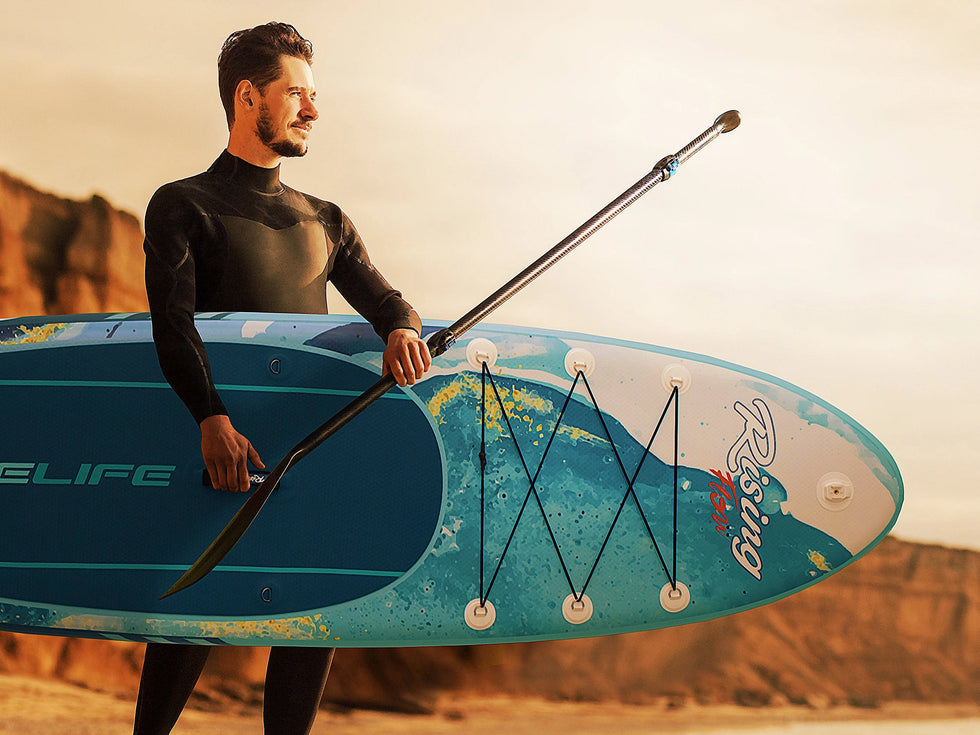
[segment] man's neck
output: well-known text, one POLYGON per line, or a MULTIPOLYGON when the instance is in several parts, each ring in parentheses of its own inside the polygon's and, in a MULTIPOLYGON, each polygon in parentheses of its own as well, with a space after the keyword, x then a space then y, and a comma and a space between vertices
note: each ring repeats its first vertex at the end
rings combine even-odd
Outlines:
POLYGON ((234 130, 229 136, 227 148, 229 153, 253 165, 264 168, 274 168, 280 164, 282 157, 261 143, 256 136, 235 135, 234 130))
POLYGON ((229 181, 233 181, 252 190, 266 194, 279 194, 284 190, 279 178, 279 167, 267 168, 254 165, 238 157, 226 150, 221 155, 207 171, 216 174, 229 181))

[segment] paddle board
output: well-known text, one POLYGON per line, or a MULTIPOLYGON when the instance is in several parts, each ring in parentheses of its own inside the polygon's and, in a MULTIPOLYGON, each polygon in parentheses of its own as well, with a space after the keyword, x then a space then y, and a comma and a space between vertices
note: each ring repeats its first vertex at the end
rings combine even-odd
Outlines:
MULTIPOLYGON (((244 499, 205 486, 196 425, 161 375, 145 313, 22 318, 0 322, 0 401, 4 417, 0 461, 0 628, 13 631, 128 640, 250 645, 393 646, 492 643, 607 635, 704 621, 775 601, 822 580, 867 553, 893 526, 903 501, 902 480, 893 458, 867 430, 822 400, 777 378, 700 355, 594 336, 492 325, 477 325, 435 362, 429 376, 413 388, 394 389, 287 473, 251 528, 221 564, 199 583, 164 600, 157 599, 220 532, 244 499)), ((354 317, 225 313, 197 315, 219 389, 239 431, 249 437, 268 465, 378 379, 383 345, 369 325, 354 317)))

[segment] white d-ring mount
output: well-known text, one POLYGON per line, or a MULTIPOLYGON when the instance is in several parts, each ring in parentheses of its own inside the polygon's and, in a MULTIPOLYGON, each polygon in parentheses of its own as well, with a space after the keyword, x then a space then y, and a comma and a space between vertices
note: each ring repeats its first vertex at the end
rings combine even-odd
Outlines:
POLYGON ((673 584, 668 583, 663 586, 660 592, 660 604, 667 612, 674 613, 682 611, 690 604, 691 598, 689 589, 682 583, 678 581, 673 584))
POLYGON ((580 371, 587 377, 591 375, 595 368, 596 361, 594 355, 590 352, 582 348, 572 348, 566 355, 564 361, 564 365, 567 372, 571 377, 575 378, 580 371))
POLYGON ((662 373, 662 384, 664 388, 668 393, 672 393, 675 387, 677 388, 679 393, 684 393, 691 387, 692 377, 690 371, 683 365, 674 363, 665 367, 662 373))
POLYGON ((488 601, 482 602, 478 597, 467 604, 464 611, 464 618, 467 625, 474 630, 485 630, 491 627, 495 621, 495 609, 492 603, 488 601))
POLYGON ((573 593, 568 595, 564 600, 562 606, 562 612, 564 617, 569 623, 576 624, 581 624, 587 622, 592 616, 594 610, 592 601, 587 595, 583 594, 579 597, 573 593))
POLYGON ((478 336, 469 342, 466 349, 467 362, 476 370, 481 370, 484 363, 489 367, 493 367, 498 356, 498 351, 494 343, 487 339, 478 336))
POLYGON ((816 490, 818 501, 825 510, 836 511, 842 511, 850 505, 854 497, 854 487, 852 482, 845 474, 838 472, 829 472, 822 476, 818 482, 816 490))

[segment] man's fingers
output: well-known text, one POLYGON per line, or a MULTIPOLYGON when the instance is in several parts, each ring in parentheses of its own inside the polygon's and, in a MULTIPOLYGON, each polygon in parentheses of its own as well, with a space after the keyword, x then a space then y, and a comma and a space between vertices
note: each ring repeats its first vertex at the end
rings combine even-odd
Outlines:
POLYGON ((216 489, 221 489, 220 480, 220 475, 216 464, 212 462, 207 462, 206 467, 208 472, 212 487, 216 489))
POLYGON ((230 486, 228 469, 224 463, 216 463, 216 476, 214 484, 214 487, 222 491, 227 491, 230 486))
POLYGON ((265 466, 260 457, 257 451, 251 443, 249 443, 248 450, 248 459, 256 468, 261 469, 265 469, 265 466))
POLYGON ((234 475, 235 481, 234 486, 230 488, 233 492, 247 492, 250 487, 248 467, 245 456, 242 456, 239 462, 236 463, 234 475))
POLYGON ((402 357, 403 372, 409 385, 414 385, 417 379, 421 378, 423 370, 422 360, 417 347, 413 345, 409 345, 408 349, 402 357))
POLYGON ((389 335, 383 358, 383 375, 390 375, 399 386, 414 385, 416 381, 421 379, 431 365, 431 357, 427 345, 420 339, 415 331, 410 329, 399 329, 394 331, 389 335))
POLYGON ((202 454, 213 487, 219 490, 234 492, 247 492, 250 486, 249 475, 249 461, 261 470, 265 467, 257 451, 248 440, 234 429, 226 417, 219 416, 202 422, 202 454))
POLYGON ((392 358, 384 363, 383 375, 391 374, 399 386, 404 387, 407 383, 404 371, 400 362, 397 358, 392 358))
POLYGON ((417 380, 420 380, 431 365, 431 357, 425 343, 420 341, 416 341, 407 345, 406 351, 401 357, 401 365, 406 382, 410 385, 414 385, 417 380))
POLYGON ((413 360, 416 378, 420 380, 431 365, 431 357, 425 343, 421 341, 413 344, 413 360))
POLYGON ((238 492, 239 482, 239 471, 238 464, 233 458, 229 458, 228 460, 222 463, 221 470, 221 483, 220 487, 223 491, 238 492))

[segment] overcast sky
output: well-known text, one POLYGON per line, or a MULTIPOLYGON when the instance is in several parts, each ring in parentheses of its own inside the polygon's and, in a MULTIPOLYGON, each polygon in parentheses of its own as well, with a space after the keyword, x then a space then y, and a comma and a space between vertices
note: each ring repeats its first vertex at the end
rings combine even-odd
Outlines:
POLYGON ((726 109, 740 109, 743 126, 719 139, 492 317, 497 322, 587 332, 690 350, 769 372, 821 396, 858 420, 891 450, 905 478, 907 501, 895 532, 903 538, 979 548, 980 502, 971 464, 979 434, 980 308, 980 204, 976 179, 980 164, 980 4, 971 1, 841 0, 822 2, 497 1, 278 2, 170 0, 152 3, 117 0, 25 3, 0 0, 0 167, 64 196, 86 197, 96 192, 140 216, 157 185, 204 170, 225 146, 226 130, 216 90, 216 56, 227 33, 275 19, 291 22, 313 42, 320 111, 308 156, 283 164, 283 181, 341 205, 354 221, 378 265, 427 318, 455 320, 641 177, 657 160, 688 143, 726 109))

